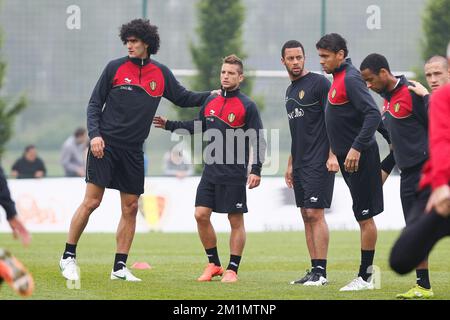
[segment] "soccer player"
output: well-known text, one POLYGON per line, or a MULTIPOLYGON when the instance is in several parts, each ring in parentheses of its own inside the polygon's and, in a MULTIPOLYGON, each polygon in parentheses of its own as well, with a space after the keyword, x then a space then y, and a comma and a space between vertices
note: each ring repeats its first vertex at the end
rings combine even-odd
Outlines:
MULTIPOLYGON (((450 71, 448 61, 444 57, 440 56, 433 56, 425 63, 424 68, 425 77, 429 87, 431 88, 432 92, 445 85, 450 82, 450 71)), ((426 97, 429 93, 429 92, 423 85, 418 82, 414 81, 409 81, 414 84, 408 88, 422 97, 426 97)))
MULTIPOLYGON (((391 250, 390 259, 390 266, 399 274, 409 273, 417 264, 427 258, 435 244, 444 237, 450 235, 450 161, 448 156, 450 152, 450 83, 434 90, 430 99, 429 118, 429 159, 424 165, 419 185, 419 189, 411 209, 419 218, 407 225, 391 250)), ((450 42, 447 48, 447 59, 450 64, 450 42)))
MULTIPOLYGON (((420 178, 422 168, 428 157, 428 118, 426 102, 421 96, 407 89, 410 84, 404 76, 395 77, 391 72, 387 59, 382 55, 374 53, 367 56, 362 62, 360 68, 362 77, 366 82, 368 88, 381 95, 384 99, 383 114, 382 118, 391 136, 394 157, 395 161, 401 172, 400 189, 401 201, 406 224, 411 223, 416 217, 412 216, 411 207, 413 203, 420 178)), ((397 295, 398 299, 429 298, 434 296, 429 279, 428 263, 426 259, 418 265, 416 271, 416 285, 405 293, 397 295)))
MULTIPOLYGON (((265 150, 265 140, 260 134, 262 123, 256 104, 248 97, 241 93, 239 87, 244 78, 242 61, 236 55, 230 55, 223 59, 220 78, 222 89, 222 94, 216 97, 212 96, 206 101, 200 111, 199 118, 206 135, 210 133, 210 142, 206 148, 219 144, 217 136, 211 132, 220 133, 223 144, 211 151, 211 157, 206 158, 202 177, 198 187, 195 203, 195 215, 199 236, 209 261, 198 281, 210 281, 214 277, 223 275, 221 282, 235 282, 239 280, 237 275, 246 239, 243 213, 247 213, 246 194, 246 183, 250 190, 260 185, 260 176, 265 150), (230 243, 230 259, 225 274, 221 265, 217 248, 217 238, 210 220, 213 211, 219 213, 227 213, 231 228, 230 243), (247 166, 249 162, 250 146, 253 150, 253 161, 249 175, 247 166)), ((169 121, 162 117, 155 117, 154 122, 156 127, 176 132, 177 129, 187 129, 190 134, 195 133, 194 126, 195 121, 169 121)))
POLYGON ((330 82, 324 76, 310 72, 304 67, 305 61, 305 53, 302 44, 295 40, 289 40, 283 46, 281 52, 281 62, 285 66, 292 84, 287 88, 285 100, 292 141, 291 151, 285 176, 287 186, 294 189, 296 204, 300 209, 305 227, 305 236, 312 267, 302 278, 291 282, 291 284, 302 284, 308 286, 320 286, 327 284, 327 275, 326 270, 329 235, 328 227, 324 215, 324 208, 329 208, 332 200, 335 173, 339 170, 337 159, 330 149, 325 124, 325 109, 330 82))
POLYGON ((346 41, 340 34, 332 33, 322 37, 316 44, 322 67, 325 72, 333 75, 334 80, 328 93, 328 100, 325 113, 325 121, 331 149, 337 157, 341 172, 352 196, 354 216, 359 224, 361 232, 361 263, 357 277, 339 291, 353 291, 374 289, 371 267, 373 262, 377 237, 377 230, 373 217, 377 215, 383 211, 383 199, 380 160, 378 146, 375 139, 375 133, 381 121, 381 115, 358 70, 351 64, 351 60, 347 58, 348 52, 346 41))
POLYGON ((412 210, 421 216, 405 228, 393 247, 390 256, 390 265, 398 274, 405 274, 409 272, 421 261, 428 256, 435 244, 444 237, 450 235, 450 162, 448 156, 450 152, 450 83, 432 93, 430 108, 430 158, 425 165, 419 187, 419 191, 413 205, 412 210))
MULTIPOLYGON (((450 70, 446 58, 439 56, 433 56, 425 63, 424 67, 424 71, 428 85, 432 90, 432 92, 444 85, 450 82, 450 70)), ((429 95, 430 94, 427 88, 426 88, 420 83, 416 81, 407 79, 410 83, 408 89, 412 91, 416 94, 424 98, 426 104, 428 105, 429 95)), ((395 165, 395 162, 393 154, 391 149, 390 154, 383 160, 381 165, 382 169, 382 180, 384 184, 391 171, 395 165)))
MULTIPOLYGON (((7 250, 0 248, 0 284, 5 280, 15 292, 23 296, 30 296, 34 289, 34 282, 32 276, 18 259, 17 259, 7 250)), ((2 168, 0 166, 0 204, 6 212, 6 217, 14 236, 20 238, 24 246, 27 246, 31 240, 31 236, 26 228, 18 217, 14 201, 11 198, 10 193, 4 173, 2 168)))
POLYGON ((112 272, 110 276, 111 280, 141 281, 126 268, 126 262, 135 232, 136 216, 138 208, 138 199, 144 188, 144 169, 143 144, 149 133, 152 121, 162 96, 175 104, 184 107, 201 106, 211 92, 196 93, 188 91, 178 82, 170 70, 164 65, 149 57, 159 50, 160 40, 157 27, 151 24, 148 20, 137 19, 121 26, 120 38, 128 50, 128 56, 111 61, 104 70, 93 91, 87 110, 87 119, 90 148, 87 159, 86 178, 87 185, 84 199, 72 219, 65 249, 59 264, 63 275, 68 280, 79 280, 79 274, 76 263, 76 246, 91 214, 101 203, 105 188, 112 188, 120 191, 122 213, 116 234, 117 248, 112 272))
POLYGON ((432 90, 434 93, 434 91, 450 82, 450 74, 449 63, 444 57, 440 56, 433 56, 425 63, 424 67, 424 71, 427 83, 432 90))

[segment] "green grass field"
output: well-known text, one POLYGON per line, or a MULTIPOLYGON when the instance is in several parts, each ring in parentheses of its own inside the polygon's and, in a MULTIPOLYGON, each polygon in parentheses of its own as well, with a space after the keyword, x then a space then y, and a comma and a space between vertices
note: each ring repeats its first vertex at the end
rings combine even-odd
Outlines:
MULTIPOLYGON (((152 270, 134 270, 135 275, 143 279, 142 283, 130 283, 109 280, 115 247, 115 234, 84 234, 77 248, 78 261, 81 271, 81 290, 67 289, 65 280, 60 275, 58 263, 66 238, 65 234, 34 234, 32 245, 25 249, 8 234, 0 234, 1 246, 10 250, 27 266, 34 276, 36 284, 35 292, 31 299, 61 300, 82 299, 117 299, 121 300, 136 299, 197 299, 226 300, 231 299, 244 300, 273 299, 281 300, 298 299, 395 299, 395 294, 405 291, 415 283, 415 273, 402 277, 396 275, 388 269, 387 258, 392 244, 399 232, 379 232, 375 264, 381 268, 381 289, 354 293, 339 293, 339 288, 347 283, 356 275, 359 264, 359 232, 343 231, 331 231, 328 268, 328 286, 316 288, 289 285, 288 282, 299 277, 309 265, 309 261, 303 232, 288 232, 248 233, 246 248, 239 272, 240 282, 233 284, 224 284, 217 280, 210 283, 197 283, 196 279, 203 269, 207 261, 197 235, 193 233, 159 233, 137 234, 128 261, 129 265, 137 261, 146 261, 152 266, 152 270)), ((431 272, 431 279, 436 299, 450 299, 450 238, 440 242, 435 248, 430 258, 431 272)), ((228 234, 219 234, 219 252, 222 264, 227 265, 229 256, 228 241, 228 234)), ((7 285, 3 284, 0 290, 0 299, 19 299, 7 285)))

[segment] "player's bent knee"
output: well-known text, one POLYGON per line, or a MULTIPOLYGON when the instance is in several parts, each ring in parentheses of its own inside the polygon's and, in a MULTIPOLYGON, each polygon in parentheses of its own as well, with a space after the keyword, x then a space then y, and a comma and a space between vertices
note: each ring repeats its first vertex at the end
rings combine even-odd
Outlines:
POLYGON ((399 253, 396 247, 394 246, 393 250, 391 252, 389 260, 390 267, 397 273, 402 275, 411 272, 414 267, 415 266, 410 267, 407 263, 404 258, 405 258, 404 255, 400 254, 399 253))

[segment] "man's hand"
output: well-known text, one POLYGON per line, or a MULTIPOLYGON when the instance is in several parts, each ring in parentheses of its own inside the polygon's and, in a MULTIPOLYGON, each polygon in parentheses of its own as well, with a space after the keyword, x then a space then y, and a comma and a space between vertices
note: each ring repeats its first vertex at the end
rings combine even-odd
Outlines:
POLYGON ((293 172, 292 159, 292 155, 290 155, 288 159, 288 165, 285 174, 285 180, 287 187, 292 189, 294 187, 293 180, 293 172))
POLYGON ((288 188, 292 189, 293 187, 293 170, 292 165, 288 165, 288 166, 285 173, 285 181, 288 188))
POLYGON ((45 171, 39 170, 35 172, 34 177, 35 178, 40 178, 44 177, 44 172, 45 171))
POLYGON ((359 162, 360 156, 360 152, 356 150, 353 148, 351 148, 348 153, 344 163, 345 170, 350 173, 352 173, 358 171, 359 162))
POLYGON ((211 95, 215 95, 220 96, 221 94, 221 90, 219 89, 215 89, 217 90, 212 90, 211 93, 211 95))
POLYGON ((104 150, 105 146, 104 139, 103 141, 102 137, 94 137, 90 142, 91 151, 94 156, 95 157, 100 159, 103 158, 104 154, 104 150))
POLYGON ((167 118, 165 118, 161 116, 155 116, 153 120, 153 123, 157 129, 158 128, 165 129, 167 121, 167 118))
POLYGON ((414 86, 409 85, 408 88, 411 91, 422 97, 423 97, 429 94, 429 91, 420 83, 416 81, 410 80, 409 80, 414 86))
POLYGON ((433 209, 440 215, 444 217, 450 217, 450 188, 447 184, 437 188, 432 192, 430 196, 425 211, 429 212, 433 209))
POLYGON ((250 174, 248 178, 247 183, 249 189, 252 189, 259 186, 261 178, 261 177, 254 174, 250 174))
POLYGON ((14 238, 20 238, 21 241, 24 246, 28 246, 31 241, 31 236, 28 231, 22 223, 17 217, 14 217, 10 219, 9 218, 8 223, 9 223, 13 233, 14 238))
POLYGON ((329 157, 326 163, 326 166, 329 172, 333 172, 337 173, 339 170, 339 164, 336 156, 330 151, 329 153, 329 157))

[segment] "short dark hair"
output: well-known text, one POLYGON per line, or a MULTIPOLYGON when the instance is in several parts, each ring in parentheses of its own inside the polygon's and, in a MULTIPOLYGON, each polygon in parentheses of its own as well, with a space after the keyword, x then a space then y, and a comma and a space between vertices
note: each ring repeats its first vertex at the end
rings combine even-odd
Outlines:
POLYGON ((27 145, 24 150, 24 155, 32 149, 35 149, 36 147, 35 145, 29 144, 31 145, 27 145))
POLYGON ((77 138, 84 135, 86 133, 86 129, 81 127, 80 127, 76 129, 74 133, 74 136, 77 138))
POLYGON ((231 54, 223 59, 223 63, 235 65, 238 65, 239 69, 239 73, 242 74, 243 74, 244 69, 243 67, 243 63, 241 59, 237 56, 235 54, 231 54))
POLYGON ((391 73, 389 65, 387 60, 386 57, 380 54, 376 53, 372 53, 367 56, 362 62, 360 66, 360 70, 362 71, 366 69, 368 69, 373 73, 377 75, 379 74, 382 68, 386 69, 389 73, 391 73))
POLYGON ((285 50, 289 48, 296 48, 300 47, 302 50, 303 55, 305 55, 305 51, 303 46, 299 41, 295 40, 288 40, 283 46, 281 50, 281 55, 283 59, 285 56, 285 50))
POLYGON ((134 19, 128 23, 121 26, 120 31, 120 38, 125 45, 127 41, 127 38, 133 36, 141 40, 149 46, 147 51, 149 55, 154 54, 158 52, 160 45, 160 39, 157 26, 151 25, 149 19, 134 19))
POLYGON ((341 50, 345 51, 344 52, 344 57, 347 57, 348 53, 347 44, 345 39, 340 35, 336 33, 331 33, 323 36, 316 44, 316 48, 319 49, 323 49, 331 51, 335 53, 336 53, 341 50))

